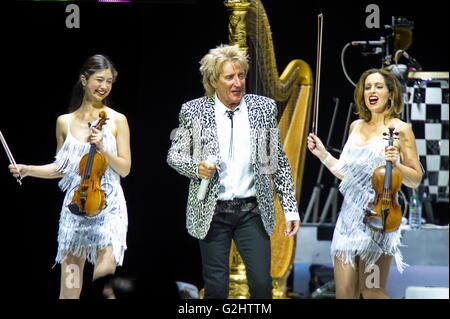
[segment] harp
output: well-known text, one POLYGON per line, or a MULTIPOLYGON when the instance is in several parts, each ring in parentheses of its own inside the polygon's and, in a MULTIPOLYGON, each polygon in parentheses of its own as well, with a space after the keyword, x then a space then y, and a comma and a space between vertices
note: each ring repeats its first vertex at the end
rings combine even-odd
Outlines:
MULTIPOLYGON (((302 178, 306 152, 306 143, 310 121, 310 111, 312 102, 313 80, 311 69, 305 61, 298 59, 292 60, 286 67, 280 77, 277 68, 275 54, 268 17, 260 0, 227 0, 223 2, 230 12, 228 29, 229 33, 229 41, 231 45, 237 44, 239 48, 246 51, 250 58, 250 67, 247 82, 247 93, 260 94, 274 99, 277 103, 281 143, 288 158, 292 171, 297 202, 300 201, 302 178)), ((285 221, 284 214, 276 194, 275 193, 276 227, 271 239, 271 273, 273 280, 273 298, 285 298, 287 294, 287 279, 292 269, 295 255, 295 237, 286 238, 283 234, 285 227, 285 221)), ((249 298, 249 293, 246 277, 245 266, 233 242, 230 254, 230 298, 249 298)))

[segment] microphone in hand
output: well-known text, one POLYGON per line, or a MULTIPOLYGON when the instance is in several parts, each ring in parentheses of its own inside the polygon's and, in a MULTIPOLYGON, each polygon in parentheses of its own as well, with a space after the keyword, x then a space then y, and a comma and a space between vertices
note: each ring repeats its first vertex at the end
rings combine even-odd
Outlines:
MULTIPOLYGON (((200 200, 204 200, 208 187, 210 180, 211 179, 202 179, 197 195, 197 199, 200 200)), ((209 155, 206 160, 206 163, 209 165, 216 165, 217 160, 216 156, 212 155, 209 155)))

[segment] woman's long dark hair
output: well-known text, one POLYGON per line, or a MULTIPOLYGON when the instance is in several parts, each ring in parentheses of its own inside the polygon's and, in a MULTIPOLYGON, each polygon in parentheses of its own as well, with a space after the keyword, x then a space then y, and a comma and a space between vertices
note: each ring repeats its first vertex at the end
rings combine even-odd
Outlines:
MULTIPOLYGON (((77 83, 73 86, 71 96, 69 102, 69 106, 68 111, 72 112, 76 110, 80 107, 83 100, 84 94, 84 88, 81 83, 80 76, 83 75, 85 76, 86 80, 88 80, 90 76, 96 72, 107 69, 111 70, 113 77, 113 82, 116 80, 118 73, 115 67, 111 61, 108 57, 103 55, 98 54, 90 57, 85 61, 80 71, 77 83)), ((105 104, 109 104, 108 96, 103 102, 105 104)))

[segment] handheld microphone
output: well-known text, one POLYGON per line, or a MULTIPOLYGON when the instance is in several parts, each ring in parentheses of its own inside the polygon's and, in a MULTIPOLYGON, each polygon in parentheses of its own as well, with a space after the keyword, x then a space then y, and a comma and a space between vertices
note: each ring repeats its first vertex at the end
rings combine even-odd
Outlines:
MULTIPOLYGON (((202 179, 197 195, 197 199, 200 200, 204 200, 210 180, 211 179, 202 179)), ((212 155, 209 155, 206 160, 206 163, 209 165, 215 165, 217 161, 217 160, 216 156, 212 155)))

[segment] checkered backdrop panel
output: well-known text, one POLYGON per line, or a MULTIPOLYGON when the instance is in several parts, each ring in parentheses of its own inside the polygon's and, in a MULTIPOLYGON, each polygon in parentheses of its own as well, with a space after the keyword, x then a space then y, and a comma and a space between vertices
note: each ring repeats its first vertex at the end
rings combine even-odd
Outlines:
POLYGON ((437 201, 448 201, 449 190, 449 91, 448 80, 419 80, 415 79, 409 81, 407 89, 408 101, 406 105, 415 137, 419 156, 425 172, 422 184, 432 200, 437 201))

